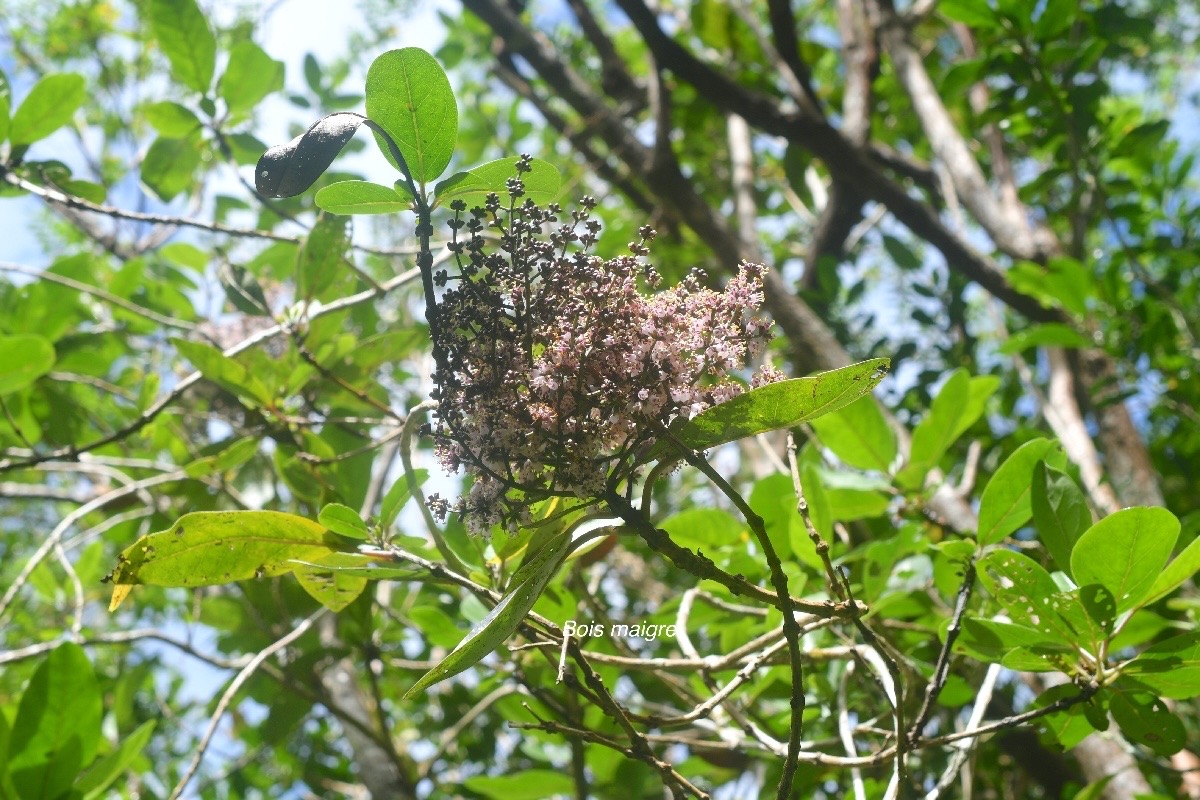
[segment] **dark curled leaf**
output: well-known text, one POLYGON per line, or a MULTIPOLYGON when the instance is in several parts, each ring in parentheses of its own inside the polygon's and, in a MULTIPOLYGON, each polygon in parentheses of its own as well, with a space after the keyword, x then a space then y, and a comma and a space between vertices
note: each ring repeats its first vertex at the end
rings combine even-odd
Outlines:
POLYGON ((305 133, 286 144, 272 147, 265 152, 258 162, 255 177, 256 188, 261 194, 271 197, 292 197, 304 192, 320 177, 367 118, 355 112, 340 112, 326 116, 312 125, 305 133))

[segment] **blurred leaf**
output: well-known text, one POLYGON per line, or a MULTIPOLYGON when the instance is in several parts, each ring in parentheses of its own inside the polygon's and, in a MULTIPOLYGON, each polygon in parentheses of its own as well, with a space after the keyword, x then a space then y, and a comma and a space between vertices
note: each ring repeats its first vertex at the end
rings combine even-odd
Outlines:
POLYGON ((204 343, 175 338, 170 340, 182 356, 192 363, 204 377, 241 398, 252 400, 259 404, 268 405, 273 401, 272 393, 264 383, 243 366, 214 347, 204 343))
POLYGON ((1054 346, 1068 348, 1085 348, 1091 344, 1085 336, 1070 326, 1060 323, 1043 323, 1019 331, 1013 334, 999 346, 998 353, 1005 355, 1012 355, 1035 347, 1054 346))
POLYGON ((996 27, 1000 22, 996 14, 985 2, 978 2, 978 0, 941 0, 937 6, 938 13, 952 20, 960 22, 977 29, 987 29, 996 27))
MULTIPOLYGON (((448 79, 437 61, 425 51, 414 46, 386 52, 375 59, 368 70, 366 82, 366 108, 368 116, 391 136, 406 161, 414 182, 424 184, 436 179, 448 165, 457 140, 457 105, 448 79)), ((380 148, 393 166, 399 168, 386 144, 380 139, 380 148)))
POLYGON ((151 31, 170 63, 173 76, 182 84, 202 94, 207 92, 214 73, 216 48, 215 39, 203 14, 194 0, 150 0, 147 7, 151 31))
POLYGON ((143 110, 148 122, 164 137, 179 139, 184 138, 201 128, 202 124, 198 117, 190 110, 178 103, 170 101, 162 101, 147 105, 143 110))
POLYGON ((1046 461, 1056 461, 1061 465, 1066 459, 1057 440, 1035 439, 1023 444, 1001 464, 986 485, 981 496, 978 520, 978 538, 981 544, 994 544, 1023 525, 1031 518, 1031 487, 1036 466, 1046 461))
MULTIPOLYGON (((412 495, 409 475, 402 475, 393 484, 382 499, 380 517, 380 526, 385 529, 391 526, 402 509, 412 495)), ((414 470, 410 480, 419 487, 427 480, 429 473, 427 469, 419 468, 414 470)))
POLYGON ((141 163, 140 172, 143 183, 165 202, 169 202, 181 193, 191 188, 195 171, 201 162, 201 155, 194 138, 176 139, 159 136, 151 145, 141 163))
POLYGON ((10 734, 7 770, 20 798, 52 800, 61 796, 71 787, 81 769, 92 762, 96 754, 101 732, 102 699, 93 666, 81 647, 73 643, 63 643, 50 652, 33 674, 22 696, 10 734))
POLYGON ((676 543, 689 548, 702 549, 714 548, 740 543, 745 526, 726 511, 714 508, 690 508, 673 515, 659 523, 658 527, 667 532, 676 543))
POLYGON ((965 427, 959 423, 969 403, 971 382, 966 370, 960 369, 954 371, 944 383, 931 404, 929 411, 914 430, 908 464, 897 474, 897 479, 903 486, 915 488, 920 485, 928 471, 934 467, 965 427))
POLYGON ((1162 572, 1180 532, 1180 521, 1166 509, 1154 507, 1136 507, 1121 510, 1099 521, 1080 536, 1072 551, 1071 558, 1072 573, 1078 584, 1097 583, 1106 587, 1116 599, 1118 611, 1122 612, 1138 606, 1162 572))
POLYGON ((1070 555, 1077 540, 1092 525, 1092 517, 1083 494, 1070 476, 1041 461, 1034 468, 1031 485, 1030 506, 1040 539, 1058 567, 1067 574, 1071 576, 1070 555))
POLYGON ((40 79, 33 87, 14 113, 9 127, 8 136, 13 145, 27 145, 45 138, 69 122, 86 98, 86 83, 83 76, 73 73, 49 74, 40 79))
POLYGON ((356 511, 342 504, 333 503, 323 507, 318 516, 318 522, 334 533, 354 539, 365 540, 369 535, 368 527, 356 511))
POLYGON ((306 300, 317 298, 334 283, 344 269, 343 260, 349 247, 349 219, 343 216, 324 213, 319 216, 316 224, 309 233, 297 255, 297 275, 296 280, 298 296, 306 300))
POLYGON ((282 88, 284 79, 284 63, 270 57, 255 42, 244 40, 236 43, 231 47, 228 65, 218 84, 218 92, 225 100, 230 111, 235 113, 248 111, 269 94, 282 88))
POLYGON ((465 788, 484 797, 496 800, 541 800, 552 796, 573 794, 575 784, 571 777, 563 772, 544 769, 536 769, 495 776, 480 775, 469 778, 463 784, 465 788))
POLYGON ((48 340, 41 336, 33 334, 18 334, 7 336, 0 335, 0 396, 18 391, 30 385, 53 368, 56 356, 54 347, 48 340))
POLYGON ((270 316, 270 307, 263 291, 253 274, 241 266, 223 260, 218 269, 218 278, 230 303, 239 311, 255 316, 270 316))
POLYGON ((876 400, 868 396, 849 404, 836 412, 819 417, 811 422, 823 445, 829 448, 842 462, 857 468, 886 472, 897 454, 897 447, 895 434, 884 417, 876 400))
POLYGON ((110 786, 129 769, 136 758, 144 752, 157 723, 155 719, 143 723, 131 733, 123 738, 113 751, 95 762, 80 778, 72 789, 80 794, 84 800, 99 800, 110 786))

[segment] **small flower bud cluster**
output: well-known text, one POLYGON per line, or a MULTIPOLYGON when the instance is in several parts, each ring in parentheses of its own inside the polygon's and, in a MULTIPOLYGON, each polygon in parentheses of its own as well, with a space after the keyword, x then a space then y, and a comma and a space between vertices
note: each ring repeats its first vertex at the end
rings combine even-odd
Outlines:
MULTIPOLYGON (((442 497, 431 497, 431 508, 441 516, 456 510, 472 532, 483 533, 499 522, 511 529, 528 521, 528 505, 551 496, 597 497, 608 483, 629 478, 664 427, 741 393, 742 385, 730 377, 769 340, 769 324, 752 315, 763 303, 763 265, 744 263, 722 293, 705 288, 699 270, 673 288, 647 296, 639 287, 639 278, 652 290, 662 282, 655 270, 642 260, 655 231, 645 226, 627 255, 605 260, 587 253, 598 239, 600 224, 590 217, 596 201, 585 197, 566 221, 556 203, 543 208, 524 197, 520 174, 508 184, 507 205, 494 194, 468 214, 460 200, 451 223, 458 275, 439 272, 434 281, 445 290, 437 310, 433 336, 443 355, 435 376, 439 406, 433 432, 438 460, 453 473, 464 467, 474 480, 468 494, 452 506, 442 497)), ((782 378, 776 369, 755 375, 754 386, 782 378)))

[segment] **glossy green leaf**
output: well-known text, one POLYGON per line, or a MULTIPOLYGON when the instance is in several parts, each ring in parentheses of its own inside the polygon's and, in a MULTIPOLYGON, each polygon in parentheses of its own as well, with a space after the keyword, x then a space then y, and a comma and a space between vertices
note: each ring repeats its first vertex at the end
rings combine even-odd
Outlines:
POLYGON ((1176 556, 1156 578, 1142 604, 1147 606, 1168 595, 1194 575, 1200 570, 1200 536, 1191 541, 1187 547, 1176 556))
POLYGON ((328 213, 342 215, 397 213, 410 210, 412 206, 412 197, 407 191, 359 180, 348 180, 333 183, 321 188, 314 196, 314 201, 317 206, 328 213))
POLYGON ((1092 525, 1092 517, 1083 493, 1069 475, 1042 462, 1035 465, 1031 483, 1030 506, 1039 537, 1058 567, 1067 574, 1071 575, 1070 556, 1076 541, 1092 525))
POLYGON ((759 387, 706 410, 682 426, 676 435, 686 446, 701 450, 776 429, 791 427, 842 408, 869 393, 885 377, 890 361, 881 357, 803 378, 782 381, 759 387))
POLYGON ((1192 631, 1168 639, 1149 648, 1126 666, 1122 673, 1153 689, 1159 696, 1184 700, 1200 697, 1200 632, 1192 631))
POLYGON ((159 137, 150 146, 140 166, 141 181, 162 200, 168 202, 191 187, 196 169, 201 164, 201 154, 194 138, 179 139, 159 137))
MULTIPOLYGON (((366 114, 391 136, 405 159, 411 178, 418 183, 427 183, 437 178, 447 167, 457 140, 457 106, 448 78, 436 60, 422 49, 410 47, 384 53, 375 59, 368 70, 366 82, 366 114)), ((399 169, 388 147, 380 140, 380 146, 386 157, 399 169)))
POLYGON ((811 423, 819 436, 821 444, 830 449, 842 462, 857 468, 887 472, 897 452, 896 436, 884 417, 875 398, 865 396, 835 412, 815 419, 811 423))
POLYGON ((170 101, 162 101, 148 105, 142 110, 147 120, 162 137, 181 139, 200 129, 202 123, 192 111, 178 103, 170 101))
POLYGON ((95 758, 101 733, 102 698, 94 669, 83 649, 74 643, 64 643, 52 650, 35 671, 21 698, 9 739, 8 771, 19 797, 25 800, 53 800, 61 796, 70 788, 79 772, 95 758))
POLYGON ((171 341, 182 356, 192 363, 205 378, 211 381, 242 398, 253 400, 260 404, 269 404, 272 400, 272 393, 262 381, 245 367, 216 348, 208 344, 175 338, 171 341))
POLYGON ((1125 737, 1132 742, 1145 745, 1159 756, 1169 756, 1181 750, 1187 740, 1183 722, 1170 711, 1162 700, 1147 692, 1119 689, 1112 691, 1109 706, 1110 712, 1125 737))
POLYGON ((381 501, 380 524, 385 529, 391 526, 404 506, 412 495, 412 485, 421 486, 428 479, 429 471, 423 468, 414 469, 410 480, 410 475, 401 475, 391 486, 381 501))
POLYGON ((322 214, 313 228, 309 233, 297 255, 297 292, 300 297, 311 300, 319 296, 328 289, 346 268, 343 263, 349 244, 349 218, 330 214, 322 214))
POLYGON ((356 511, 342 504, 333 503, 323 507, 318 514, 318 522, 333 532, 349 538, 363 540, 367 539, 369 535, 368 527, 356 511))
MULTIPOLYGON (((435 200, 440 205, 447 205, 452 199, 462 199, 469 207, 473 203, 481 203, 489 193, 495 193, 506 202, 508 195, 507 182, 518 175, 515 165, 520 160, 514 156, 489 162, 464 172, 457 173, 438 183, 435 188, 435 200)), ((552 201, 557 194, 561 181, 559 170, 548 162, 534 158, 530 164, 530 171, 519 175, 524 185, 524 196, 542 205, 552 201)))
POLYGON ((45 138, 69 122, 83 103, 86 96, 86 83, 83 76, 73 73, 48 74, 36 83, 14 113, 9 127, 8 136, 13 145, 27 145, 45 138))
POLYGON ((330 553, 317 562, 293 560, 293 569, 296 579, 309 595, 334 612, 342 611, 361 595, 368 583, 368 577, 350 570, 365 569, 372 559, 359 553, 330 553))
POLYGON ((255 42, 244 40, 234 44, 230 51, 228 66, 218 82, 218 94, 224 99, 230 111, 235 113, 248 111, 269 94, 282 88, 284 79, 284 64, 270 57, 255 42))
POLYGON ((172 74, 180 83, 202 94, 207 92, 213 76, 215 67, 216 43, 214 37, 202 12, 194 0, 150 0, 147 7, 151 32, 169 61, 172 74))
POLYGON ((1118 611, 1125 611, 1139 605, 1163 570, 1180 532, 1180 524, 1177 518, 1165 509, 1154 507, 1135 507, 1119 511, 1101 520, 1086 531, 1076 543, 1071 556, 1072 573, 1078 584, 1097 583, 1108 588, 1116 599, 1118 611))
POLYGON ((18 391, 30 385, 53 368, 56 357, 54 346, 44 337, 34 334, 19 334, 7 336, 0 335, 0 396, 18 391))
POLYGON ((432 685, 453 676, 473 666, 506 641, 517 629, 559 567, 570 541, 570 536, 560 535, 547 544, 533 560, 528 561, 522 568, 528 567, 519 584, 514 581, 514 586, 481 622, 475 625, 451 653, 417 682, 405 695, 405 699, 413 697, 432 685))
POLYGON ((105 795, 105 791, 130 768, 133 761, 144 751, 157 724, 157 720, 150 720, 143 723, 131 733, 123 737, 115 749, 95 762, 80 778, 72 788, 82 795, 82 800, 98 800, 105 795))
POLYGON ((991 544, 999 541, 1028 522, 1032 515, 1031 500, 1031 490, 1035 467, 1043 461, 1062 463, 1065 459, 1058 441, 1045 439, 1035 439, 1021 445, 999 466, 982 492, 978 517, 978 538, 981 544, 991 544))
POLYGON ((188 513, 166 530, 144 536, 122 552, 110 580, 118 586, 148 585, 193 587, 222 584, 259 577, 269 577, 289 573, 296 568, 296 562, 318 563, 331 554, 347 551, 344 540, 326 531, 323 525, 300 516, 274 511, 214 511, 188 513))

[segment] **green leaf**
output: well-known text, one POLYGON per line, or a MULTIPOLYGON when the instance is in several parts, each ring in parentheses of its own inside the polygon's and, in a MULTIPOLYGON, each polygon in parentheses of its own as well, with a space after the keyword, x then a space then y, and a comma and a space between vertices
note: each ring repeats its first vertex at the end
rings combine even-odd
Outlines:
POLYGON ((172 337, 171 341, 181 355, 191 362, 204 377, 241 398, 256 401, 256 404, 268 405, 273 401, 272 393, 260 379, 249 372, 246 368, 211 345, 172 337))
POLYGON ((53 800, 61 796, 70 788, 81 769, 94 759, 101 734, 102 699, 93 667, 82 648, 73 643, 64 643, 55 648, 37 668, 22 696, 10 735, 8 771, 19 798, 53 800))
POLYGON ((864 397, 833 413, 817 418, 811 422, 819 437, 821 444, 829 448, 843 463, 858 468, 886 472, 896 456, 897 446, 895 433, 888 424, 874 398, 864 397))
POLYGON ((960 425, 960 420, 968 406, 971 395, 971 381, 965 369, 959 369, 954 371, 944 383, 932 403, 929 411, 916 427, 913 433, 909 462, 897 476, 899 482, 905 487, 916 487, 920 485, 928 471, 935 466, 949 447, 967 426, 960 425))
POLYGON ((6 141, 10 129, 11 93, 7 78, 0 71, 0 142, 6 141))
POLYGON ((467 779, 463 785, 472 792, 496 800, 543 800, 548 797, 559 795, 571 795, 574 791, 574 783, 570 776, 563 772, 544 769, 534 769, 511 774, 493 776, 478 775, 467 779))
POLYGON ((473 666, 506 641, 519 626, 559 567, 570 541, 570 536, 563 534, 552 540, 531 560, 526 561, 514 576, 514 582, 518 575, 524 579, 510 591, 483 620, 476 624, 451 653, 417 682, 405 695, 405 699, 411 698, 430 686, 455 675, 473 666))
POLYGON ((978 539, 981 544, 994 544, 1023 525, 1032 517, 1031 500, 1031 488, 1035 466, 1046 460, 1055 460, 1061 463, 1064 457, 1058 441, 1038 438, 1027 442, 1018 447, 997 469, 982 492, 978 517, 978 539))
POLYGON ((1122 673, 1153 689, 1158 695, 1174 699, 1189 700, 1200 696, 1200 632, 1192 631, 1187 633, 1168 639, 1149 648, 1124 667, 1122 673))
POLYGON ((741 542, 746 527, 729 513, 721 509, 713 508, 689 508, 673 515, 662 521, 658 527, 668 533, 673 541, 683 546, 691 548, 715 548, 741 542))
POLYGON ((1099 521, 1080 536, 1071 554, 1072 573, 1078 584, 1097 583, 1108 588, 1116 599, 1119 613, 1139 606, 1164 568, 1180 532, 1180 521, 1166 509, 1151 507, 1136 507, 1121 510, 1099 521))
POLYGON ((147 120, 161 136, 171 138, 183 138, 200 129, 202 124, 198 117, 190 110, 178 103, 170 101, 163 101, 147 105, 143 110, 147 120))
MULTIPOLYGON (((366 109, 368 117, 381 126, 393 139, 406 161, 409 173, 414 182, 427 183, 438 177, 448 165, 457 140, 457 106, 448 78, 436 60, 424 50, 410 47, 384 53, 373 61, 368 71, 366 82, 366 109)), ((392 165, 400 169, 385 143, 380 140, 380 147, 392 165)))
POLYGON ((142 182, 162 200, 168 202, 191 187, 195 171, 201 162, 201 154, 194 138, 176 139, 159 136, 150 146, 141 164, 140 171, 142 182))
POLYGON ((367 555, 340 552, 327 555, 318 562, 294 561, 294 575, 306 592, 324 606, 335 612, 342 611, 361 595, 368 583, 368 578, 362 574, 350 570, 362 570, 371 560, 367 555))
POLYGON ((309 233, 297 254, 297 292, 300 297, 310 300, 319 296, 332 285, 343 268, 342 263, 349 246, 349 218, 324 213, 319 216, 316 224, 309 233))
POLYGON ((791 427, 841 408, 868 394, 885 377, 890 361, 885 358, 878 358, 803 378, 781 381, 756 388, 706 410, 680 427, 677 436, 687 446, 701 450, 776 429, 791 427))
MULTIPOLYGON (((1012 623, 964 617, 959 637, 955 640, 954 651, 990 663, 998 663, 1011 651, 1018 648, 1033 648, 1056 649, 1065 653, 1069 650, 1053 638, 1038 630, 1012 623)), ((941 635, 943 640, 950 622, 948 619, 943 626, 941 635)))
POLYGON ((1033 518, 1040 538, 1058 567, 1067 574, 1071 576, 1070 555, 1076 542, 1092 523, 1092 518, 1083 493, 1069 475, 1040 461, 1034 468, 1031 486, 1030 502, 1033 518))
POLYGON ((360 180, 347 180, 333 183, 321 188, 314 197, 314 201, 317 206, 328 213, 343 215, 396 213, 411 210, 412 196, 399 185, 395 188, 360 180))
POLYGON ((368 527, 356 511, 342 504, 332 503, 323 507, 318 515, 318 521, 330 531, 349 538, 363 540, 367 539, 369 534, 368 527))
POLYGON ((193 587, 222 584, 259 577, 269 577, 293 572, 297 561, 313 564, 332 554, 347 551, 344 541, 327 531, 323 525, 300 516, 274 511, 212 511, 188 513, 166 530, 144 536, 122 552, 110 580, 118 586, 145 585, 193 587))
POLYGON ((145 750, 156 725, 157 720, 149 720, 142 724, 130 734, 126 736, 113 751, 95 762, 79 779, 72 789, 81 795, 83 800, 99 800, 107 789, 128 769, 134 760, 145 750))
POLYGON ((1173 591, 1200 570, 1200 537, 1197 537, 1177 556, 1171 561, 1156 579, 1141 605, 1149 605, 1164 597, 1173 591))
POLYGON ((1169 756, 1182 749, 1187 739, 1182 721, 1170 712, 1162 700, 1147 692, 1116 689, 1112 691, 1109 706, 1110 711, 1125 737, 1132 742, 1145 745, 1160 756, 1169 756))
POLYGON ((1029 327, 1011 335, 998 349, 999 354, 1013 355, 1035 347, 1054 346, 1069 348, 1084 348, 1091 344, 1085 336, 1072 327, 1061 323, 1044 323, 1029 327))
POLYGON ((403 475, 395 481, 384 497, 381 503, 380 524, 385 529, 391 526, 402 509, 412 495, 412 485, 420 486, 428 479, 429 471, 423 468, 414 469, 411 476, 403 475))
POLYGON ((150 0, 148 8, 151 32, 169 61, 173 76, 182 84, 202 94, 207 92, 214 73, 216 48, 215 39, 203 14, 194 0, 150 0))
POLYGON ((38 81, 14 113, 9 128, 8 137, 14 145, 27 145, 45 138, 70 121, 76 111, 83 103, 86 96, 86 83, 83 76, 75 73, 49 74, 38 81))
POLYGON ((544 204, 554 199, 559 189, 561 178, 558 169, 548 162, 535 158, 530 162, 531 171, 518 175, 515 167, 520 158, 510 157, 489 162, 464 172, 459 172, 440 182, 435 187, 436 204, 445 206, 453 199, 463 199, 470 207, 471 201, 481 202, 490 192, 503 198, 507 197, 507 181, 519 176, 524 185, 525 196, 540 204, 544 204))
POLYGON ((252 273, 243 267, 226 261, 221 261, 218 271, 218 279, 224 289, 226 297, 236 309, 252 316, 266 316, 270 314, 270 306, 260 285, 252 273))
POLYGON ((0 396, 18 391, 28 386, 52 369, 56 358, 54 347, 48 340, 41 336, 33 334, 18 334, 9 336, 0 336, 0 396))
POLYGON ((232 46, 228 66, 218 82, 218 94, 224 99, 230 111, 235 113, 248 111, 269 94, 282 88, 284 80, 284 64, 270 57, 256 44, 249 40, 242 40, 232 46))
POLYGON ((960 22, 977 29, 987 29, 996 27, 999 23, 996 13, 984 2, 977 0, 942 0, 937 6, 937 12, 949 19, 960 22))
POLYGON ((1022 554, 1006 550, 995 550, 978 559, 977 570, 979 581, 1006 610, 1014 622, 1037 630, 1049 636, 1057 644, 1090 647, 1105 635, 1093 621, 1075 593, 1060 591, 1048 572, 1036 562, 1022 554))

